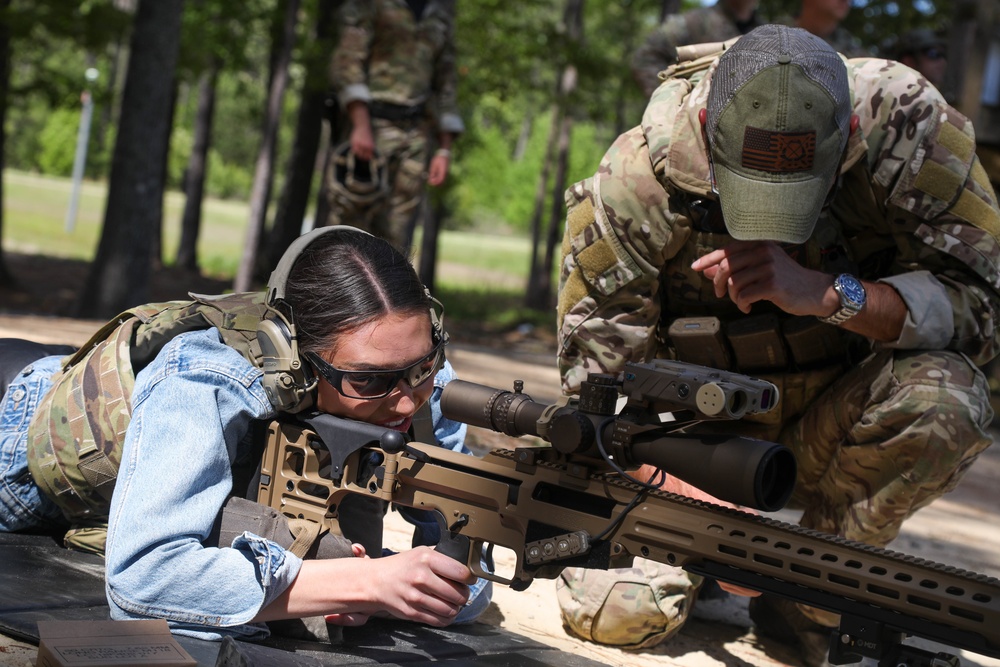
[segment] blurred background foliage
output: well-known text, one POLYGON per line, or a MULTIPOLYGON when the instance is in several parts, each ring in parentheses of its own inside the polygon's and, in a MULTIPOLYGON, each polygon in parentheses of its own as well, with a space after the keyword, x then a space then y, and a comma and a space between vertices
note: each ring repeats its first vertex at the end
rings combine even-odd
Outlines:
MULTIPOLYGON (((561 3, 541 0, 483 0, 459 5, 457 37, 461 73, 459 92, 468 130, 457 146, 453 175, 444 194, 448 201, 447 228, 481 228, 518 233, 527 232, 549 129, 560 63, 574 62, 580 76, 570 104, 574 118, 568 177, 570 183, 592 173, 605 149, 620 132, 639 122, 644 102, 628 71, 628 57, 639 41, 657 23, 663 3, 652 0, 623 0, 586 3, 582 44, 566 41, 561 3)), ((116 109, 127 61, 130 3, 110 0, 11 0, 7 11, 12 43, 6 155, 6 168, 69 177, 73 163, 85 67, 97 67, 101 76, 93 87, 95 113, 86 169, 88 179, 106 179, 114 140, 116 109)), ((191 0, 185 4, 167 182, 168 189, 180 189, 191 148, 198 76, 214 61, 222 62, 206 185, 210 197, 246 199, 251 183, 269 71, 270 45, 277 0, 191 0)), ((950 1, 890 2, 874 1, 856 4, 845 24, 874 51, 884 38, 914 25, 945 27, 952 9, 950 1)), ((291 70, 292 90, 286 98, 278 149, 287 150, 291 143, 304 70, 298 63, 291 70)), ((798 0, 764 0, 760 9, 773 18, 794 14, 798 0)), ((307 17, 300 24, 296 64, 310 47, 307 17)), ((319 0, 306 0, 302 13, 315 14, 319 0)), ((698 5, 691 1, 680 4, 683 9, 698 5)))
MULTIPOLYGON (((42 248, 91 261, 91 277, 81 296, 128 287, 106 304, 90 304, 90 316, 115 312, 148 299, 148 273, 169 266, 232 278, 238 290, 243 275, 266 278, 276 259, 268 238, 276 229, 307 229, 321 206, 321 174, 330 143, 330 125, 305 113, 322 105, 328 118, 327 61, 337 35, 336 21, 327 19, 342 0, 0 0, 0 43, 8 85, 2 86, 4 183, 0 237, 6 249, 42 248), (149 131, 137 142, 134 131, 116 148, 117 135, 125 136, 124 89, 128 70, 143 45, 132 40, 153 11, 179 20, 176 63, 160 69, 170 92, 166 119, 148 111, 149 131), (61 232, 85 94, 94 100, 77 237, 61 232), (131 172, 162 159, 162 185, 118 199, 111 167, 123 156, 131 160, 131 172), (212 92, 203 197, 185 188, 205 118, 205 91, 212 92), (268 90, 277 73, 289 77, 277 117, 268 113, 268 90), (267 123, 277 123, 277 141, 263 180, 260 165, 267 123), (282 26, 293 17, 295 32, 288 66, 281 70, 282 26), (130 276, 125 281, 114 271, 100 271, 117 262, 130 276), (94 82, 84 78, 88 68, 99 72, 94 82), (263 194, 263 221, 255 188, 263 194), (149 251, 148 261, 132 257, 149 251), (190 227, 192 207, 199 217, 190 227)), ((443 186, 430 189, 424 220, 435 220, 429 267, 423 263, 420 235, 415 244, 421 278, 434 289, 434 272, 444 266, 444 289, 467 293, 470 310, 502 293, 515 314, 499 314, 501 320, 524 318, 523 308, 552 317, 565 188, 595 172, 605 151, 618 135, 639 123, 646 103, 628 68, 632 52, 666 14, 698 7, 697 0, 481 0, 458 3, 456 37, 459 68, 459 104, 467 129, 454 146, 450 177, 443 186), (498 236, 513 239, 511 247, 497 241, 498 236)), ((951 43, 972 50, 973 36, 1000 30, 996 0, 855 0, 844 24, 874 56, 883 44, 913 27, 929 27, 946 33, 955 21, 965 32, 951 31, 951 43)), ((768 20, 786 20, 797 12, 800 0, 760 0, 759 11, 768 20)), ((0 257, 0 286, 17 282, 0 257)))

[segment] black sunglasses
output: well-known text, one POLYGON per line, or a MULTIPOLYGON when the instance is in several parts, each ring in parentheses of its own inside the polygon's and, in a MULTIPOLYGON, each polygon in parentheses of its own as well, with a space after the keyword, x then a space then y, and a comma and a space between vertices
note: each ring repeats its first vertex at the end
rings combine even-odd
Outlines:
POLYGON ((349 371, 335 368, 314 352, 306 352, 305 355, 319 374, 344 397, 365 400, 379 399, 388 396, 397 386, 399 382, 405 380, 411 388, 417 388, 432 378, 443 365, 445 358, 444 349, 447 342, 446 336, 437 343, 427 356, 405 368, 388 370, 363 370, 349 371))
POLYGON ((922 53, 926 58, 933 60, 943 59, 947 58, 946 53, 943 49, 936 47, 930 47, 923 50, 922 53))

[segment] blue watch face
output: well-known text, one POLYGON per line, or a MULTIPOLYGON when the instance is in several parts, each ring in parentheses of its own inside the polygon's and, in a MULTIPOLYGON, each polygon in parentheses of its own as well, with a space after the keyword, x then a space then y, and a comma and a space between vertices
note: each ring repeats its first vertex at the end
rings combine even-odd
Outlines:
POLYGON ((865 290, 861 283, 855 277, 848 275, 843 275, 838 278, 843 294, 854 303, 860 305, 865 302, 865 290))

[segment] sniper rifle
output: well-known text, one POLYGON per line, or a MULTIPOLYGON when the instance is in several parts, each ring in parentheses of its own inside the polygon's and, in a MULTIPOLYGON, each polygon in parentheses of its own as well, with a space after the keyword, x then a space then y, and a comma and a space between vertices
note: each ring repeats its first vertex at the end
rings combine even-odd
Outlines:
POLYGON ((410 507, 434 511, 443 530, 438 549, 466 563, 475 574, 522 591, 535 578, 556 578, 565 567, 626 568, 636 556, 841 614, 840 628, 831 634, 830 663, 842 665, 874 657, 881 665, 941 667, 959 664, 955 654, 933 653, 902 642, 910 635, 1000 659, 1000 581, 991 577, 810 530, 751 513, 660 491, 658 479, 638 480, 631 474, 643 463, 664 470, 722 500, 768 512, 781 509, 793 493, 795 458, 784 446, 744 437, 701 435, 684 431, 697 422, 767 412, 778 403, 777 391, 773 384, 745 376, 674 361, 659 360, 644 364, 628 364, 619 375, 591 374, 578 396, 544 406, 524 394, 519 380, 510 392, 455 379, 445 387, 441 406, 445 417, 515 437, 530 435, 545 442, 492 451, 481 458, 455 453, 427 443, 408 442, 402 433, 321 413, 270 424, 257 500, 289 516, 334 525, 339 505, 348 494, 359 494, 410 507), (509 575, 485 570, 480 556, 498 547, 512 551, 517 561, 509 575), (625 405, 616 413, 621 395, 625 405))

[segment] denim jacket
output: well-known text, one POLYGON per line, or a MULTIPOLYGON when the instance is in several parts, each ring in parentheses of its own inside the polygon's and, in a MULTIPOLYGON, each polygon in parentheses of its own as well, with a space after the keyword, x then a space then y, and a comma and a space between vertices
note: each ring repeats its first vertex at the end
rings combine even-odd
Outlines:
MULTIPOLYGON (((106 556, 106 591, 113 619, 165 618, 175 633, 215 640, 227 635, 250 639, 267 636, 266 626, 249 621, 288 587, 300 571, 301 560, 274 543, 248 532, 237 538, 229 549, 203 545, 232 487, 232 464, 250 454, 250 426, 257 420, 268 420, 276 416, 261 384, 262 372, 220 340, 217 330, 209 329, 177 335, 137 377, 132 398, 132 415, 124 443, 123 456, 110 509, 106 556)), ((455 376, 448 363, 437 375, 431 401, 436 437, 446 448, 468 452, 463 443, 467 426, 442 418, 439 402, 442 387, 455 376)))

